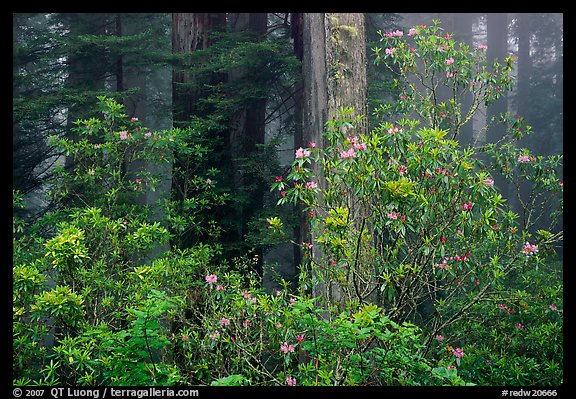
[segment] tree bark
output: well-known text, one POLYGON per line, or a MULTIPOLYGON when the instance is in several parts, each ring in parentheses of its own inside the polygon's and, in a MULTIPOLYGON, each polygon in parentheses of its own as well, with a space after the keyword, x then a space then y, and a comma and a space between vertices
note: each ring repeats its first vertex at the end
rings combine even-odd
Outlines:
MULTIPOLYGON (((508 32, 508 18, 506 13, 487 13, 487 59, 489 63, 497 60, 501 65, 508 54, 507 46, 508 32)), ((497 117, 507 111, 508 107, 507 95, 504 95, 489 106, 487 112, 488 122, 493 117, 497 117)), ((489 127, 487 134, 487 142, 493 143, 501 139, 504 134, 504 129, 502 125, 499 124, 489 127)))
MULTIPOLYGON (((259 150, 258 146, 265 143, 266 98, 254 98, 249 100, 232 116, 228 143, 229 143, 230 158, 233 164, 233 188, 235 192, 242 193, 243 200, 236 207, 236 240, 242 243, 249 230, 249 223, 255 219, 262 210, 264 205, 264 195, 267 190, 267 182, 263 181, 256 171, 251 170, 244 165, 245 161, 256 155, 259 150)), ((230 15, 230 29, 234 32, 248 32, 252 34, 255 40, 263 40, 267 30, 267 13, 239 13, 230 15)), ((263 253, 262 248, 253 248, 256 256, 255 269, 259 276, 263 276, 263 253)), ((238 69, 230 73, 228 79, 232 82, 238 79, 245 79, 247 71, 238 69)), ((244 248, 248 251, 252 248, 244 248)))
MULTIPOLYGON (((226 21, 226 13, 172 13, 172 50, 173 54, 190 53, 194 51, 208 48, 213 43, 209 33, 216 30, 225 29, 226 21)), ((197 100, 200 95, 200 90, 196 88, 196 80, 194 76, 188 72, 180 69, 175 69, 173 73, 173 94, 174 116, 175 122, 180 122, 188 120, 191 116, 198 112, 197 100)))
MULTIPOLYGON (((302 124, 302 139, 304 143, 315 142, 318 147, 325 148, 323 133, 326 122, 338 116, 341 107, 353 107, 355 115, 367 115, 367 88, 365 26, 364 13, 303 13, 302 18, 302 63, 303 85, 302 124)), ((311 293, 315 296, 324 296, 331 301, 339 301, 342 296, 341 287, 329 283, 329 286, 316 285, 311 293)), ((304 225, 302 235, 303 241, 313 242, 314 238, 308 225, 304 225)), ((326 187, 326 182, 316 164, 315 168, 319 187, 326 187)), ((368 119, 364 119, 364 123, 357 127, 357 133, 366 133, 368 119)), ((315 260, 320 259, 319 248, 314 248, 312 256, 315 260)), ((322 203, 322 196, 318 199, 322 203)))
MULTIPOLYGON (((126 112, 129 117, 136 117, 151 131, 167 130, 172 128, 172 116, 170 112, 172 100, 171 72, 166 66, 144 65, 139 65, 134 58, 125 56, 120 58, 117 64, 117 91, 137 89, 133 95, 125 98, 124 103, 126 112)), ((165 224, 165 215, 161 201, 170 198, 172 183, 172 164, 157 161, 145 160, 136 160, 126 165, 128 179, 134 179, 141 176, 143 172, 151 174, 161 179, 154 191, 150 190, 143 191, 136 199, 136 203, 150 207, 151 213, 149 221, 165 224)), ((134 35, 140 33, 146 27, 141 18, 131 19, 117 15, 117 27, 119 35, 134 35)), ((138 255, 143 262, 150 262, 161 254, 169 249, 169 243, 156 246, 146 253, 138 255)), ((158 38, 157 51, 167 54, 171 52, 170 36, 168 32, 164 37, 158 38)), ((169 13, 163 19, 161 15, 148 18, 144 17, 144 21, 149 23, 170 24, 169 13)))

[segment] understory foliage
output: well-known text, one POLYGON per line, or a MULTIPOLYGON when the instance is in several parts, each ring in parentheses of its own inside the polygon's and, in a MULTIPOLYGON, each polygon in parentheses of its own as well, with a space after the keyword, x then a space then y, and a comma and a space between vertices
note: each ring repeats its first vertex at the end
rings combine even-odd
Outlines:
MULTIPOLYGON (((563 380, 562 263, 554 260, 554 247, 562 237, 554 225, 534 231, 530 218, 519 218, 494 182, 494 169, 520 186, 520 178, 529 185, 532 201, 525 202, 525 216, 542 204, 535 199, 557 198, 557 218, 562 216, 562 184, 554 174, 562 157, 538 157, 510 143, 530 130, 520 118, 501 117, 511 135, 497 145, 462 147, 455 139, 466 118, 456 96, 441 103, 424 91, 440 84, 472 92, 477 100, 489 105, 510 82, 510 64, 487 69, 482 53, 458 45, 437 26, 413 28, 405 37, 399 31, 383 34, 383 47, 375 50, 378 61, 391 68, 407 91, 400 100, 377 111, 382 122, 370 132, 357 132, 350 108, 326 125, 323 149, 318 142, 297 150, 292 167, 286 176, 276 176, 271 186, 279 205, 301 205, 310 224, 310 236, 301 245, 306 255, 296 288, 284 281, 282 288, 268 293, 252 270, 259 259, 239 257, 222 264, 217 221, 204 219, 202 210, 225 203, 228 197, 214 190, 216 170, 191 176, 187 203, 168 197, 154 206, 139 205, 139 196, 156 188, 162 178, 151 167, 136 171, 125 166, 141 161, 170 164, 180 157, 205 162, 201 129, 173 129, 154 133, 124 115, 122 107, 110 98, 100 97, 100 116, 78 121, 76 139, 56 138, 52 143, 76 161, 72 169, 61 169, 52 193, 64 206, 30 226, 15 217, 13 224, 13 372, 15 385, 463 385, 560 385, 563 380), (180 237, 193 231, 208 240, 186 248, 179 247, 180 237), (414 86, 410 73, 420 77, 424 88, 414 86)), ((267 224, 271 237, 288 237, 282 219, 270 217, 267 224)), ((14 193, 14 208, 23 206, 19 193, 14 193)))

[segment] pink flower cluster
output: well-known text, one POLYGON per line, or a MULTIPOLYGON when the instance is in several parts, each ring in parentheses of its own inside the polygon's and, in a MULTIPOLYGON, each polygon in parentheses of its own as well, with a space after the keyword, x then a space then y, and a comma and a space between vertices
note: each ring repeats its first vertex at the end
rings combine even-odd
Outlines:
POLYGON ((470 202, 467 202, 462 205, 462 209, 465 210, 472 210, 473 206, 474 205, 470 202))
POLYGON ((351 158, 355 157, 356 155, 356 151, 355 153, 354 148, 351 148, 346 151, 342 151, 340 154, 340 158, 344 159, 351 158))
POLYGON ((459 261, 464 262, 468 261, 471 255, 470 251, 469 251, 465 253, 467 254, 461 256, 459 255, 445 257, 442 262, 435 265, 437 267, 443 269, 447 269, 449 268, 448 263, 450 261, 459 261))
POLYGON ((205 277, 206 282, 208 282, 210 284, 216 283, 217 281, 217 276, 214 274, 210 274, 205 277))
POLYGON ((301 146, 300 148, 298 148, 295 154, 295 157, 298 158, 303 158, 308 157, 311 155, 311 151, 303 149, 301 146))
MULTIPOLYGON (((401 37, 404 35, 403 31, 399 30, 394 30, 396 31, 390 31, 385 33, 384 36, 387 37, 401 37)), ((409 30, 412 31, 412 30, 413 29, 409 30)))
POLYGON ((230 320, 224 317, 220 320, 221 325, 224 326, 229 326, 230 324, 230 320))
POLYGON ((364 143, 360 143, 358 138, 357 136, 353 136, 348 138, 348 140, 352 146, 347 150, 341 151, 340 156, 341 159, 353 158, 357 155, 356 151, 366 150, 368 146, 364 143))
POLYGON ((288 354, 290 352, 294 352, 294 348, 293 345, 288 345, 287 342, 285 342, 281 345, 280 349, 284 354, 288 354))
POLYGON ((296 384, 296 380, 295 378, 291 376, 287 376, 285 380, 286 384, 289 386, 295 386, 296 384))
POLYGON ((456 358, 462 358, 464 355, 464 351, 461 349, 457 347, 458 348, 453 349, 452 352, 456 358))
POLYGON ((529 242, 525 242, 522 252, 523 253, 529 256, 535 254, 537 251, 538 253, 538 246, 534 244, 530 244, 529 242))
POLYGON ((388 213, 387 211, 387 216, 389 219, 396 220, 400 217, 403 222, 405 219, 405 215, 401 215, 401 214, 402 213, 398 212, 389 211, 388 213))
POLYGON ((526 155, 519 155, 517 159, 518 162, 523 163, 529 162, 533 159, 530 156, 526 155))
POLYGON ((498 308, 501 310, 506 311, 507 314, 509 315, 513 313, 514 311, 514 310, 507 307, 507 305, 503 304, 498 304, 498 308))

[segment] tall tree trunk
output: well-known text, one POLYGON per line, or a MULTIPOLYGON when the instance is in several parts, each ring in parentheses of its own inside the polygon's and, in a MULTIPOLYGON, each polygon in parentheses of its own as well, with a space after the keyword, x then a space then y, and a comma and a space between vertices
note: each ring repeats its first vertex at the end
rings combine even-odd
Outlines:
MULTIPOLYGON (((508 54, 508 18, 506 13, 487 13, 487 59, 489 63, 497 60, 499 63, 503 63, 508 54)), ((493 117, 497 117, 507 111, 508 107, 508 103, 506 94, 488 107, 487 113, 488 121, 493 117)), ((487 142, 495 142, 501 139, 504 134, 504 129, 502 125, 497 125, 489 128, 487 132, 487 142)))
MULTIPOLYGON (((249 100, 232 115, 229 137, 229 144, 230 156, 233 166, 233 188, 236 193, 240 193, 239 200, 235 208, 236 215, 235 238, 238 242, 243 243, 249 230, 249 224, 256 218, 262 210, 264 205, 264 194, 267 190, 267 184, 257 172, 246 167, 246 162, 252 157, 256 156, 259 150, 258 146, 265 143, 265 130, 266 102, 265 98, 254 98, 249 100)), ((256 41, 263 40, 267 31, 267 13, 235 13, 230 16, 230 31, 235 32, 248 32, 256 41)), ((262 277, 263 273, 263 253, 262 248, 253 248, 256 260, 255 265, 256 272, 262 277)), ((246 78, 246 71, 238 69, 231 72, 228 77, 230 82, 246 78)), ((241 253, 252 248, 246 248, 243 244, 239 247, 241 253)))
MULTIPOLYGON (((473 34, 472 27, 476 14, 470 13, 453 13, 453 32, 455 36, 455 40, 467 44, 471 49, 473 44, 473 34)), ((472 118, 469 122, 461 126, 459 136, 459 140, 462 145, 467 145, 473 143, 473 121, 472 118)), ((472 106, 473 98, 472 94, 468 91, 463 91, 462 96, 461 112, 464 118, 472 106)))
MULTIPOLYGON (((322 135, 327 121, 338 116, 341 107, 353 107, 355 115, 367 115, 367 84, 366 61, 365 26, 364 13, 304 13, 302 17, 302 46, 303 98, 303 143, 314 141, 320 149, 326 147, 322 135)), ((315 296, 324 296, 331 301, 339 301, 342 296, 341 287, 329 283, 329 286, 316 285, 311 293, 315 296)), ((318 183, 319 187, 326 187, 326 182, 317 168, 318 183)), ((357 127, 357 133, 366 133, 367 121, 365 117, 363 125, 357 127)), ((306 230, 303 235, 304 240, 312 242, 315 237, 305 238, 311 234, 306 230)), ((319 249, 314 248, 313 259, 320 259, 319 249)))
MULTIPOLYGON (((487 13, 487 61, 491 63, 497 60, 500 64, 504 63, 504 59, 508 56, 508 14, 504 13, 487 13)), ((497 119, 508 110, 508 104, 507 95, 505 94, 487 107, 487 123, 491 123, 492 119, 497 119)), ((488 127, 486 134, 486 141, 489 143, 496 143, 505 135, 505 129, 503 124, 497 123, 488 127)), ((499 173, 494 174, 495 185, 498 187, 505 197, 510 198, 510 187, 505 180, 499 173)))
MULTIPOLYGON (((75 104, 69 107, 67 113, 67 126, 72 127, 75 120, 87 118, 92 110, 90 105, 95 103, 97 99, 85 99, 81 97, 87 92, 92 93, 98 90, 104 89, 104 84, 106 72, 106 62, 96 62, 97 57, 102 54, 78 51, 68 55, 68 77, 66 86, 73 91, 74 94, 78 99, 75 104)), ((105 34, 105 20, 110 16, 107 14, 85 13, 62 14, 69 27, 69 35, 74 38, 83 35, 101 35, 105 34)), ((72 157, 67 157, 65 161, 66 168, 73 168, 74 160, 72 157)), ((69 131, 67 135, 72 138, 77 138, 75 134, 69 131)))
MULTIPOLYGON (((139 65, 136 59, 132 56, 123 56, 117 62, 117 91, 136 89, 135 93, 124 100, 125 109, 128 116, 137 118, 151 131, 167 130, 172 128, 172 117, 170 111, 172 99, 171 71, 166 66, 148 65, 139 65)), ((161 202, 170 198, 172 178, 172 165, 161 161, 143 160, 137 160, 126 165, 127 177, 132 180, 147 172, 160 179, 154 190, 145 190, 136 198, 136 202, 151 209, 150 222, 156 222, 165 223, 165 216, 161 202)), ((153 23, 165 26, 170 24, 169 14, 164 14, 145 16, 124 16, 120 13, 117 17, 117 33, 121 36, 127 36, 139 34, 153 23)), ((165 30, 164 36, 158 38, 156 51, 166 54, 171 54, 170 30, 165 30)), ((162 246, 156 246, 146 253, 139 255, 145 263, 150 261, 169 249, 169 243, 162 246)))
MULTIPOLYGON (((214 84, 221 78, 209 73, 201 76, 197 73, 192 72, 188 66, 186 56, 191 53, 209 48, 213 43, 211 33, 215 31, 221 31, 226 29, 226 13, 172 13, 172 53, 183 57, 174 67, 172 77, 172 95, 173 123, 175 127, 182 128, 188 127, 193 117, 205 117, 210 111, 200 105, 202 98, 207 96, 202 84, 214 84)), ((182 171, 182 176, 174 172, 172 184, 174 199, 182 203, 191 195, 189 191, 191 190, 188 171, 195 169, 195 165, 191 165, 190 159, 177 159, 174 166, 174 171, 178 170, 182 171)), ((193 245, 197 239, 190 233, 178 238, 173 244, 182 247, 187 247, 193 245)), ((220 160, 220 164, 214 164, 217 169, 227 160, 220 160)), ((221 137, 214 137, 216 142, 221 137)), ((221 132, 214 132, 215 136, 221 132)))
MULTIPOLYGON (((517 114, 525 118, 527 123, 531 125, 530 116, 530 84, 531 69, 530 46, 530 26, 531 14, 527 13, 520 13, 518 16, 518 48, 517 79, 516 100, 517 114)), ((530 190, 528 182, 522 180, 519 190, 517 194, 519 198, 512 197, 511 202, 514 207, 514 211, 521 215, 523 214, 521 205, 521 201, 527 201, 530 194, 530 190)), ((523 141, 528 143, 529 148, 533 137, 528 136, 523 141)))
MULTIPOLYGON (((190 53, 194 51, 208 48, 212 43, 210 33, 215 30, 225 29, 226 20, 226 13, 172 13, 172 50, 173 54, 185 53, 190 53)), ((188 72, 178 69, 173 72, 173 94, 174 120, 178 125, 187 120, 198 112, 197 100, 201 96, 200 92, 195 86, 195 76, 188 72)))

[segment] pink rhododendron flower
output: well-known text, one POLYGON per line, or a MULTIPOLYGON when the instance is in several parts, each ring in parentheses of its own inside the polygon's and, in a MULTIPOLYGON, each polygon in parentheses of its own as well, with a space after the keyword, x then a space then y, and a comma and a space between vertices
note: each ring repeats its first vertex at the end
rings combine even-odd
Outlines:
POLYGON ((444 340, 444 336, 443 336, 439 334, 438 333, 435 337, 436 339, 440 341, 444 340))
POLYGON ((229 326, 230 324, 230 320, 224 317, 222 318, 221 318, 220 322, 222 326, 229 326))
POLYGON ((484 184, 487 186, 493 186, 494 184, 494 180, 491 178, 488 178, 484 179, 484 184))
POLYGON ((557 309, 557 308, 555 304, 551 304, 549 307, 551 310, 556 311, 557 309))
POLYGON ((402 37, 404 33, 402 32, 404 31, 396 30, 394 31, 390 31, 385 33, 385 36, 388 37, 402 37))
POLYGON ((311 155, 311 152, 308 150, 306 150, 301 147, 296 151, 295 156, 297 158, 302 158, 307 157, 311 155))
POLYGON ((409 37, 410 36, 418 34, 418 29, 414 28, 410 28, 408 32, 409 37))
POLYGON ((291 376, 287 376, 285 380, 286 384, 289 386, 295 386, 296 384, 296 380, 295 378, 291 376))
POLYGON ((350 149, 346 151, 343 151, 340 153, 340 157, 343 159, 352 158, 356 156, 356 154, 354 150, 354 148, 350 148, 350 149))
POLYGON ((445 60, 445 64, 448 65, 452 65, 454 63, 454 59, 452 57, 450 58, 445 60))
POLYGON ((205 278, 206 281, 211 284, 217 282, 217 276, 214 274, 209 274, 211 275, 207 275, 205 278))
POLYGON ((458 348, 453 349, 452 352, 456 358, 462 358, 464 355, 464 351, 461 349, 457 347, 458 348))
POLYGON ((144 137, 148 138, 152 136, 152 133, 150 132, 148 132, 144 134, 144 137))
POLYGON ((303 334, 299 334, 301 335, 297 335, 296 338, 297 342, 300 343, 305 339, 305 335, 303 334))
POLYGON ((465 210, 472 210, 473 206, 474 205, 470 202, 466 203, 465 202, 462 206, 462 209, 465 210))
POLYGON ((120 141, 121 140, 126 140, 128 136, 127 137, 127 133, 126 131, 123 131, 119 132, 120 141))
POLYGON ((305 188, 308 189, 314 189, 318 187, 317 183, 312 181, 308 182, 305 183, 305 188))
POLYGON ((285 342, 281 345, 280 350, 285 354, 286 354, 290 352, 294 352, 294 348, 293 345, 288 345, 287 342, 285 342))
POLYGON ((210 337, 210 339, 215 341, 216 340, 220 337, 220 334, 218 330, 215 330, 214 333, 210 334, 209 339, 210 337))
POLYGON ((385 50, 385 54, 388 55, 393 55, 395 51, 395 49, 393 48, 386 48, 385 50))
POLYGON ((222 291, 226 289, 222 286, 222 285, 218 285, 214 288, 218 291, 222 291))
POLYGON ((138 119, 137 117, 132 117, 131 120, 131 122, 135 122, 139 120, 138 119))
POLYGON ((478 49, 483 50, 487 50, 487 45, 483 44, 479 44, 481 45, 478 45, 478 49))
POLYGON ((518 162, 523 163, 530 162, 531 160, 530 156, 524 155, 519 155, 517 159, 518 162))
POLYGON ((524 245, 522 252, 523 253, 529 256, 535 254, 537 251, 538 253, 538 246, 534 244, 530 244, 529 242, 526 242, 524 245))

